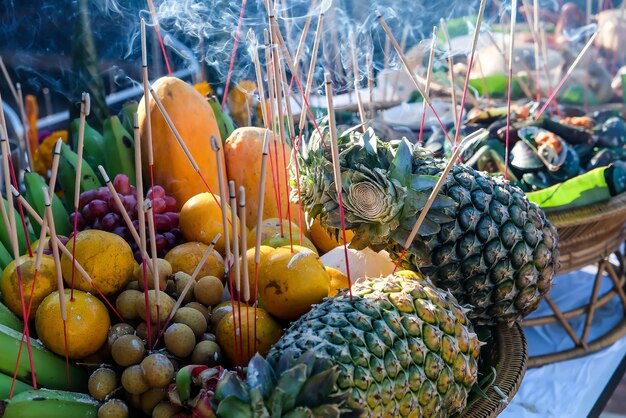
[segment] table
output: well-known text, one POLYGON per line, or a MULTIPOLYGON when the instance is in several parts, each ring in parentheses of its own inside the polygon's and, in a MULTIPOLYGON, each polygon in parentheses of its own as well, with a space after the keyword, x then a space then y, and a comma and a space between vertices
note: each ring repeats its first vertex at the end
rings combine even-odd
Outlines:
MULTIPOLYGON (((504 418, 571 418, 598 417, 626 369, 626 336, 606 349, 585 357, 552 364, 528 370, 517 394, 500 416, 504 418)), ((550 294, 561 309, 566 310, 580 306, 589 296, 595 272, 595 267, 587 267, 582 270, 557 277, 553 288, 550 294)), ((530 355, 540 355, 556 349, 564 349, 573 347, 573 343, 564 330, 557 323, 525 329, 530 355)), ((623 308, 616 295, 612 301, 597 311, 590 335, 590 340, 621 319, 623 315, 623 308)), ((585 316, 571 320, 572 327, 579 333, 583 328, 585 316)), ((533 315, 544 315, 550 313, 547 303, 543 302, 533 315)), ((605 277, 601 286, 601 294, 612 286, 610 280, 605 277)))

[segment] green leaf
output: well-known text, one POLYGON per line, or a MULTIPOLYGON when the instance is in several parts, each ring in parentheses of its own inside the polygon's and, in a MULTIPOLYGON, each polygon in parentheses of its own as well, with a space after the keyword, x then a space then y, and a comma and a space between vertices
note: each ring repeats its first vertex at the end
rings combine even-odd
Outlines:
POLYGON ((338 372, 334 367, 310 377, 303 386, 296 400, 296 404, 311 407, 316 407, 326 403, 328 396, 331 394, 335 387, 338 376, 338 372))
POLYGON ((299 407, 288 413, 288 414, 284 415, 284 418, 315 418, 315 416, 310 409, 307 408, 303 408, 299 407))
POLYGON ((276 388, 284 392, 283 401, 283 411, 291 411, 296 405, 296 399, 306 380, 306 374, 307 366, 304 364, 300 364, 291 368, 282 374, 279 378, 276 388))
POLYGON ((409 183, 408 187, 418 192, 429 190, 432 190, 435 186, 440 177, 433 175, 428 175, 420 174, 422 175, 415 174, 411 174, 409 183))
POLYGON ((246 371, 248 387, 258 389, 264 399, 268 398, 275 382, 275 377, 273 371, 265 359, 257 353, 251 360, 246 371))
POLYGON ((408 186, 411 179, 412 167, 412 147, 408 140, 403 139, 398 146, 389 171, 389 178, 398 180, 403 186, 408 186))
POLYGON ((223 378, 218 385, 216 389, 215 397, 219 399, 226 399, 231 396, 233 396, 245 403, 249 404, 250 401, 247 389, 245 385, 237 375, 236 373, 232 372, 227 372, 223 378))
POLYGON ((218 417, 225 418, 237 417, 238 418, 254 418, 253 413, 249 403, 243 401, 234 396, 228 396, 218 404, 216 414, 218 417))

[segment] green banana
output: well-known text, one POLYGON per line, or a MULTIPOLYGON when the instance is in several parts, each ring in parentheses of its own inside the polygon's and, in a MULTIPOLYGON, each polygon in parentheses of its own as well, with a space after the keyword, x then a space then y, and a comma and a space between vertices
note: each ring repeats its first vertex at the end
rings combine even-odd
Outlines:
MULTIPOLYGON (((83 157, 92 168, 104 164, 104 143, 102 135, 88 124, 86 121, 85 126, 83 145, 83 157)), ((78 135, 80 120, 75 118, 70 125, 70 130, 72 134, 71 140, 75 150, 78 140, 78 135)))
POLYGON ((1 241, 0 243, 0 269, 3 270, 7 267, 6 266, 13 260, 13 258, 10 253, 1 241))
MULTIPOLYGON (((9 328, 22 333, 23 327, 23 323, 7 306, 0 302, 0 324, 1 324, 9 328)), ((2 385, 0 381, 0 391, 2 385)), ((0 400, 2 397, 0 395, 0 400)))
POLYGON ((112 180, 118 174, 125 174, 129 179, 131 184, 135 185, 134 145, 134 141, 130 134, 125 130, 117 116, 113 116, 105 121, 103 134, 105 151, 105 167, 108 174, 112 180))
POLYGON ((138 108, 138 103, 135 99, 124 103, 119 115, 118 115, 124 128, 127 132, 132 133, 134 129, 134 113, 136 113, 138 108))
MULTIPOLYGON (((36 371, 37 383, 45 388, 58 389, 83 390, 87 387, 88 375, 86 371, 72 363, 69 364, 69 377, 70 383, 69 388, 66 379, 66 367, 65 360, 46 349, 42 343, 35 339, 31 339, 33 362, 36 371)), ((14 330, 5 325, 0 324, 0 364, 0 372, 10 374, 14 372, 17 355, 23 333, 14 330)), ((16 378, 27 383, 31 384, 31 372, 28 355, 21 355, 16 378)))
MULTIPOLYGON (((14 214, 16 222, 16 229, 18 240, 18 246, 20 254, 24 254, 27 250, 27 245, 26 236, 17 207, 17 202, 15 202, 14 209, 14 214)), ((13 257, 12 253, 9 228, 8 228, 0 217, 0 241, 10 254, 11 260, 13 257)), ((8 214, 9 208, 7 200, 3 198, 1 203, 3 204, 8 214)), ((29 235, 29 238, 32 238, 31 228, 27 227, 29 235)))
MULTIPOLYGON (((58 172, 58 183, 63 191, 64 195, 63 200, 67 209, 73 210, 74 203, 75 183, 76 169, 78 162, 78 155, 70 149, 66 144, 62 144, 58 172)), ((83 159, 82 163, 80 187, 79 192, 100 188, 102 184, 90 165, 83 159)))
POLYGON ((30 390, 17 394, 10 400, 4 400, 0 406, 0 417, 9 418, 65 418, 69 417, 92 418, 97 418, 99 405, 98 401, 83 393, 69 392, 57 390, 38 389, 40 390, 30 390))
POLYGON ((231 134, 235 129, 234 124, 230 116, 226 113, 222 111, 221 104, 217 100, 216 96, 212 96, 208 99, 213 111, 214 115, 216 119, 220 133, 222 143, 225 143, 226 140, 231 134))
MULTIPOLYGON (((0 373, 0 399, 7 399, 11 394, 11 386, 13 381, 12 377, 3 373, 0 373)), ((31 386, 16 379, 13 394, 15 396, 23 392, 34 389, 31 386)), ((0 409, 2 404, 0 402, 0 409)))
MULTIPOLYGON (((38 173, 32 172, 27 172, 23 175, 26 188, 25 198, 38 214, 43 218, 45 208, 45 204, 42 191, 42 188, 47 187, 45 180, 38 173)), ((72 226, 69 221, 69 213, 65 208, 60 198, 55 194, 53 194, 52 209, 55 226, 57 234, 67 236, 73 231, 72 226)), ((36 234, 40 234, 41 228, 39 224, 29 215, 30 219, 36 234)))

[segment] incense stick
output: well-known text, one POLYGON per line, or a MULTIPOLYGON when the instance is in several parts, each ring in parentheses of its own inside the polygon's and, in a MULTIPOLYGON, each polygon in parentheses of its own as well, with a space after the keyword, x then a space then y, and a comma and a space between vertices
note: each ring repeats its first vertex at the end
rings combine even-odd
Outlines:
MULTIPOLYGON (((146 199, 144 202, 143 207, 147 208, 146 213, 148 220, 148 227, 150 238, 150 240, 153 281, 155 296, 155 304, 157 316, 156 329, 158 334, 160 327, 160 286, 158 266, 158 257, 156 243, 156 238, 153 207, 150 199, 146 199)), ((146 293, 148 288, 146 285, 146 293)), ((149 336, 151 332, 148 330, 149 336)), ((143 211, 143 208, 139 209, 143 211)))
MULTIPOLYGON (((377 17, 383 29, 387 35, 404 67, 405 71, 412 81, 425 102, 427 103, 441 128, 449 142, 453 143, 444 125, 434 107, 429 97, 419 83, 406 58, 393 34, 380 13, 379 13, 377 17)), ((484 0, 482 0, 483 4, 484 0)))
MULTIPOLYGON (((84 144, 85 124, 86 118, 90 113, 90 95, 83 91, 81 100, 78 137, 77 148, 77 164, 75 169, 74 210, 75 214, 78 214, 80 194, 80 187, 82 175, 82 167, 84 144)), ((71 278, 71 285, 70 300, 73 301, 74 297, 75 262, 76 240, 73 240, 72 249, 73 260, 71 278)), ((74 237, 77 233, 77 224, 78 216, 74 216, 73 229, 74 237)))
POLYGON ((555 96, 565 83, 575 68, 592 45, 595 39, 599 32, 597 30, 590 38, 571 65, 561 80, 546 101, 535 117, 535 120, 538 120, 555 96))
POLYGON ((18 280, 18 286, 20 301, 22 309, 22 317, 25 318, 23 333, 26 336, 27 348, 31 370, 31 376, 34 388, 36 388, 36 375, 34 367, 32 352, 32 347, 29 328, 26 313, 26 306, 24 297, 22 276, 19 261, 20 257, 18 245, 17 230, 13 201, 13 195, 11 191, 11 177, 9 165, 9 150, 8 139, 4 137, 0 139, 0 144, 2 156, 2 163, 4 175, 4 182, 5 192, 8 203, 8 214, 11 248, 16 266, 16 272, 18 280))
POLYGON ((456 162, 463 148, 463 144, 471 140, 480 136, 486 135, 489 133, 484 129, 479 129, 479 130, 465 137, 454 150, 444 170, 441 174, 430 195, 426 203, 422 209, 415 224, 412 229, 404 245, 403 251, 397 261, 394 269, 394 273, 398 268, 404 257, 408 249, 411 245, 421 226, 432 204, 436 198, 439 191, 445 182, 449 173, 456 162))
POLYGON ((54 220, 52 212, 50 196, 45 187, 41 189, 44 197, 45 209, 45 214, 48 219, 48 226, 52 242, 52 250, 56 273, 56 278, 59 297, 60 314, 63 322, 64 344, 66 368, 66 376, 68 388, 70 387, 69 360, 69 356, 67 336, 67 312, 63 279, 61 268, 61 263, 54 220))
POLYGON ((185 285, 174 305, 170 314, 166 320, 160 332, 155 340, 154 346, 156 346, 158 342, 164 333, 174 316, 176 312, 182 303, 190 289, 192 284, 196 282, 196 278, 206 262, 209 256, 214 252, 214 248, 221 235, 220 233, 217 233, 203 255, 200 261, 192 273, 190 278, 185 285))
MULTIPOLYGON (((237 295, 237 308, 238 324, 239 347, 240 353, 243 359, 242 323, 241 310, 241 287, 240 264, 239 241, 239 234, 237 222, 232 222, 233 257, 235 290, 237 295)), ((229 188, 229 192, 231 213, 233 214, 233 218, 235 218, 237 210, 237 204, 234 181, 228 181, 229 188)), ((235 312, 233 310, 233 316, 235 316, 235 312)), ((240 363, 242 363, 242 359, 240 359, 240 363)), ((243 366, 243 364, 238 365, 243 366)))
POLYGON ((5 65, 2 57, 0 55, 0 68, 2 72, 6 82, 16 103, 19 103, 19 96, 18 96, 16 88, 9 74, 5 65))
MULTIPOLYGON (((540 73, 539 67, 540 57, 539 41, 535 36, 534 41, 534 48, 535 70, 535 75, 537 88, 536 93, 536 99, 537 103, 540 103, 541 96, 539 87, 540 83, 540 73)), ((533 32, 538 35, 539 29, 539 0, 533 0, 533 32)))
POLYGON ((360 86, 359 79, 359 74, 358 61, 356 51, 356 43, 355 39, 354 32, 350 32, 350 40, 352 52, 352 60, 354 88, 356 96, 358 110, 362 126, 362 132, 365 132, 366 128, 366 119, 364 110, 359 90, 360 86))
MULTIPOLYGON (((457 126, 460 128, 461 126, 464 109, 469 82, 471 69, 472 68, 479 35, 486 4, 486 0, 481 0, 476 24, 474 31, 471 48, 467 74, 460 104, 459 115, 457 126)), ((460 135, 460 129, 457 129, 455 133, 454 142, 455 147, 459 141, 460 135)))
MULTIPOLYGON (((432 37, 429 55, 429 59, 427 67, 426 82, 425 91, 426 95, 430 95, 430 86, 432 73, 432 69, 434 60, 434 54, 436 45, 437 35, 437 28, 435 25, 433 28, 432 37)), ((423 139, 426 111, 427 110, 425 100, 422 103, 422 111, 418 141, 418 145, 421 145, 423 139)), ((454 86, 453 89, 454 92, 454 86)))
MULTIPOLYGON (((227 205, 228 199, 226 195, 226 189, 227 187, 223 169, 222 152, 219 141, 215 135, 212 135, 210 140, 213 151, 216 153, 217 171, 219 190, 219 196, 220 200, 223 204, 221 208, 222 224, 224 239, 226 274, 227 285, 229 290, 231 302, 231 307, 233 314, 233 333, 235 354, 234 358, 238 359, 237 335, 236 331, 237 327, 237 320, 234 315, 235 305, 235 298, 232 271, 232 260, 230 247, 229 224, 227 209, 227 205)), ((230 223, 236 225, 236 221, 230 223)))
MULTIPOLYGON (((324 12, 320 12, 318 17, 317 26, 316 30, 311 54, 311 58, 308 71, 304 95, 304 97, 308 103, 308 101, 311 92, 314 74, 319 48, 322 30, 323 28, 324 12)), ((300 114, 299 128, 299 132, 303 131, 306 120, 307 114, 302 107, 300 114)))
MULTIPOLYGON (((250 292, 249 277, 247 257, 247 228, 245 227, 246 223, 246 203, 245 190, 244 186, 239 186, 239 218, 242 225, 241 232, 241 257, 242 289, 243 301, 248 305, 250 298, 250 292)), ((250 327, 248 311, 248 307, 246 307, 247 342, 247 355, 250 356, 250 327)))
POLYGON ((149 9, 152 17, 155 28, 155 32, 156 32, 167 69, 169 77, 173 75, 172 71, 167 54, 161 33, 157 14, 154 5, 153 0, 148 0, 149 9))
POLYGON ((368 103, 369 117, 372 121, 374 118, 374 109, 373 86, 373 68, 371 56, 369 52, 366 55, 367 82, 368 88, 368 103))
POLYGON ((511 109, 511 92, 513 73, 514 44, 517 7, 517 0, 512 0, 511 13, 510 36, 509 45, 508 68, 507 97, 507 110, 506 127, 505 150, 505 156, 504 160, 505 166, 505 171, 504 176, 508 181, 508 163, 509 157, 510 135, 511 109))
POLYGON ((351 279, 347 246, 345 222, 345 217, 343 205, 341 172, 339 160, 339 156, 335 118, 333 101, 332 88, 330 75, 327 71, 324 75, 326 96, 327 100, 329 127, 331 139, 331 147, 333 167, 334 179, 336 191, 338 198, 344 251, 344 255, 346 264, 346 274, 348 281, 350 300, 352 300, 351 279))
POLYGON ((444 36, 446 42, 448 47, 448 72, 449 80, 451 87, 451 93, 452 107, 454 122, 455 131, 459 130, 459 126, 457 125, 459 117, 458 116, 458 109, 455 83, 454 70, 454 59, 452 50, 452 46, 445 19, 441 18, 440 23, 444 36))
POLYGON ((229 67, 225 84, 222 102, 221 106, 223 111, 225 109, 228 93, 234 65, 235 58, 238 46, 239 40, 239 36, 246 6, 248 0, 242 0, 240 13, 235 33, 234 43, 231 55, 229 67))

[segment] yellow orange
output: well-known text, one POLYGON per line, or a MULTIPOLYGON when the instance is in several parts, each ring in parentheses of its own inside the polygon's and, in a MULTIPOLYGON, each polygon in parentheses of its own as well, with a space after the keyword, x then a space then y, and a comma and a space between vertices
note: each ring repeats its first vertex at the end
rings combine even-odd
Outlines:
MULTIPOLYGON (((191 197, 183 206, 180 213, 179 222, 179 226, 186 240, 200 242, 209 245, 218 233, 222 235, 217 242, 215 248, 220 254, 225 255, 224 233, 222 221, 222 206, 226 210, 229 221, 229 228, 232 221, 232 216, 230 208, 228 204, 222 204, 219 197, 206 192, 191 197)), ((239 220, 235 215, 239 231, 240 224, 239 220)), ((228 231, 231 236, 233 231, 228 231)))
MULTIPOLYGON (((165 256, 165 260, 169 262, 173 272, 183 272, 192 275, 209 245, 199 242, 188 242, 179 245, 171 249, 165 256)), ((214 276, 224 280, 225 270, 225 265, 223 257, 214 249, 207 259, 196 278, 198 280, 205 276, 214 276)))
POLYGON ((287 247, 278 248, 268 255, 267 259, 261 264, 259 274, 259 291, 265 307, 275 317, 286 320, 294 320, 310 310, 312 304, 320 303, 328 294, 330 281, 329 276, 316 253, 307 248, 294 246, 294 253, 287 247))
POLYGON ((338 270, 334 268, 330 267, 325 267, 326 271, 330 278, 330 282, 328 296, 331 297, 335 296, 340 290, 347 289, 349 286, 349 282, 348 277, 338 270))
MULTIPOLYGON (((343 245, 343 238, 342 231, 339 231, 338 239, 332 236, 321 224, 319 218, 315 220, 310 229, 310 236, 313 243, 322 254, 328 252, 339 245, 343 245)), ((350 230, 346 230, 346 238, 349 243, 355 234, 350 230)))
MULTIPOLYGON (((70 301, 70 290, 65 290, 65 295, 67 318, 66 324, 67 334, 67 347, 69 359, 80 359, 96 353, 105 343, 110 323, 108 311, 102 302, 91 294, 74 289, 74 299, 70 301)), ((46 347, 58 355, 64 355, 66 349, 64 335, 64 328, 61 311, 59 292, 55 291, 46 297, 42 302, 37 311, 35 321, 37 335, 46 347)))
MULTIPOLYGON (((19 267, 24 299, 26 307, 31 304, 29 319, 33 319, 38 307, 45 297, 57 289, 56 274, 54 261, 52 257, 45 255, 42 256, 41 264, 35 282, 35 286, 33 290, 33 283, 35 264, 35 256, 24 255, 19 258, 19 267), (32 305, 31 302, 31 290, 32 292, 32 305)), ((19 317, 23 319, 23 313, 20 295, 18 275, 15 261, 13 261, 3 270, 0 286, 3 301, 8 308, 19 317)))

